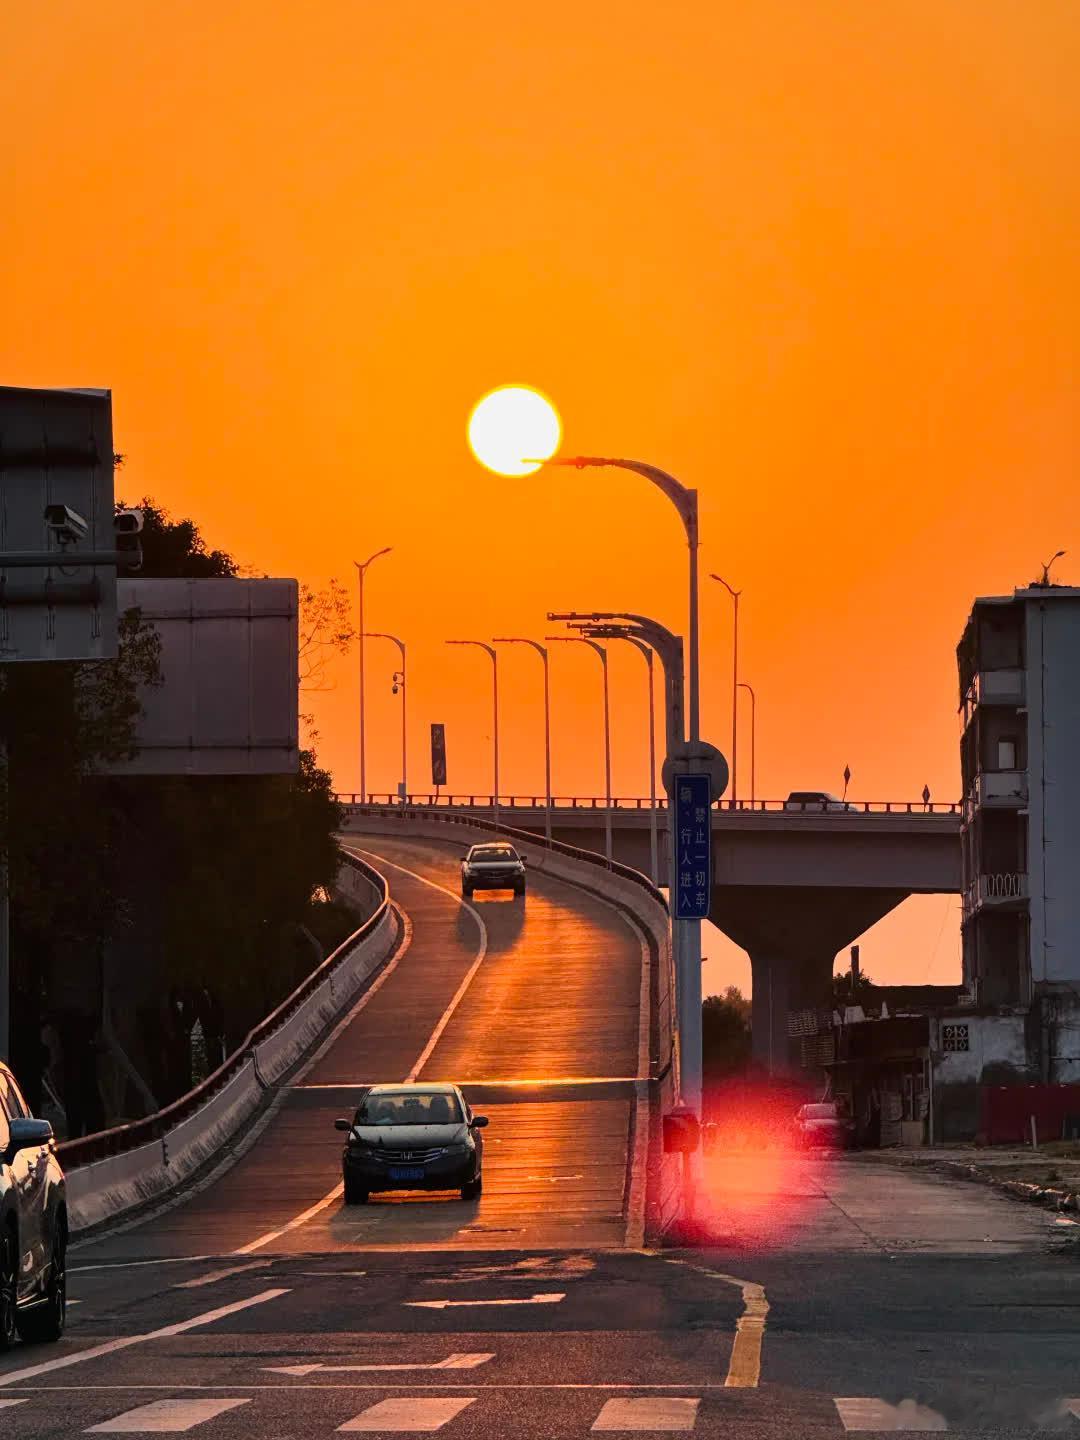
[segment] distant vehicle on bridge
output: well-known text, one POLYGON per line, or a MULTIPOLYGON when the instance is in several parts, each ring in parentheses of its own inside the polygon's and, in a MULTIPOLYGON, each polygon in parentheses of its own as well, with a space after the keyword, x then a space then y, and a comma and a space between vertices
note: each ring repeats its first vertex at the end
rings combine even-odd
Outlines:
POLYGON ((792 791, 784 803, 784 809, 796 811, 856 812, 861 808, 856 804, 839 798, 829 792, 811 791, 792 791))
POLYGON ((25 1341, 58 1341, 63 1335, 66 1317, 66 1272, 67 1216, 64 1175, 56 1154, 51 1123, 33 1118, 10 1069, 0 1061, 0 1352, 10 1348, 19 1336, 25 1341))
POLYGON ((337 1119, 334 1128, 349 1134, 342 1156, 345 1205, 366 1204, 372 1192, 412 1190, 437 1191, 458 1190, 463 1201, 476 1200, 482 1192, 483 1139, 480 1131, 489 1124, 487 1117, 473 1115, 460 1089, 452 1084, 416 1084, 373 1085, 363 1096, 352 1120, 337 1119))
POLYGON ((520 855, 509 842, 489 842, 472 846, 461 863, 461 888, 463 896, 471 896, 475 890, 512 890, 516 897, 524 897, 526 892, 525 857, 520 855))

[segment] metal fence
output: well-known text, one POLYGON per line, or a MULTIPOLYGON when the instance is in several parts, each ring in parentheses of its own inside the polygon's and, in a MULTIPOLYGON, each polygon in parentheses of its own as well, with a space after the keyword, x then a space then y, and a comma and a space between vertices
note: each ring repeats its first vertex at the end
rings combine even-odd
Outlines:
MULTIPOLYGON (((960 802, 889 801, 856 801, 724 800, 713 801, 713 808, 724 812, 851 815, 880 814, 916 814, 957 815, 961 809, 960 802)), ((403 801, 392 793, 369 794, 366 805, 378 809, 407 807, 416 810, 445 810, 495 809, 495 800, 490 794, 408 794, 403 801)), ((572 811, 605 811, 608 807, 607 797, 580 797, 552 796, 553 810, 572 811)), ((545 810, 547 803, 544 795, 499 795, 499 810, 545 810)), ((613 797, 609 808, 619 811, 649 811, 653 804, 648 797, 613 797)), ((338 793, 335 797, 339 804, 355 806, 361 803, 357 793, 338 793)), ((657 797, 656 805, 661 811, 668 808, 667 797, 657 797)))

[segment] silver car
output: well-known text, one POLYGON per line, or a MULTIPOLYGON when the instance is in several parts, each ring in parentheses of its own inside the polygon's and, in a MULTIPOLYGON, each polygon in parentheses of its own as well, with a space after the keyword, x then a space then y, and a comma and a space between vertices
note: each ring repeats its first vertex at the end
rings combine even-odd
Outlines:
POLYGON ((0 1352, 11 1347, 18 1336, 27 1341, 54 1341, 62 1338, 66 1317, 66 1279, 67 1213, 64 1176, 56 1154, 52 1128, 48 1121, 33 1118, 10 1069, 0 1061, 0 1352))
POLYGON ((525 857, 520 855, 508 841, 480 843, 471 847, 461 865, 461 890, 463 896, 471 896, 475 890, 512 890, 515 896, 524 897, 526 890, 525 857))

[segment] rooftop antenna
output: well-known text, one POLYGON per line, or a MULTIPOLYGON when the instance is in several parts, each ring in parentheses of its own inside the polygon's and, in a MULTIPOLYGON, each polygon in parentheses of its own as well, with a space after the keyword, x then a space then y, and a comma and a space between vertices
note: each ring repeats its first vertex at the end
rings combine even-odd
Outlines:
POLYGON ((1056 560, 1066 555, 1065 550, 1060 550, 1052 556, 1050 560, 1043 565, 1042 576, 1038 584, 1043 587, 1051 587, 1053 583, 1050 578, 1050 570, 1056 560))

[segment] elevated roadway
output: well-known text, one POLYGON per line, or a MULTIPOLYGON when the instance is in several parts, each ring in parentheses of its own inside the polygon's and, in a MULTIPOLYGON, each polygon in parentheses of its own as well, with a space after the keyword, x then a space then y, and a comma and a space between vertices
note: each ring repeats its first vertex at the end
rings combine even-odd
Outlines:
MULTIPOLYGON (((753 808, 714 807, 710 814, 713 843, 711 920, 750 955, 753 978, 753 1042, 756 1059, 776 1070, 788 1063, 792 1014, 829 1004, 831 978, 837 954, 911 894, 958 893, 961 885, 960 816, 957 807, 881 803, 844 810, 811 805, 795 810, 782 802, 762 803, 753 808)), ((647 873, 649 869, 651 810, 645 802, 623 800, 612 811, 612 858, 647 873)), ((591 798, 553 807, 552 838, 599 853, 605 850, 604 802, 591 798)), ((491 822, 496 814, 489 800, 470 805, 419 803, 404 807, 346 805, 347 824, 363 825, 365 812, 399 816, 403 833, 414 823, 454 814, 491 822)), ((501 825, 543 834, 546 820, 545 806, 516 800, 499 808, 501 825)), ((662 879, 668 872, 667 809, 658 813, 662 879)))
POLYGON ((191 1198, 123 1235, 89 1246, 101 1262, 114 1253, 145 1256, 395 1246, 622 1245, 626 1240, 631 1194, 640 1213, 644 1185, 632 1186, 636 1080, 648 1070, 648 1013, 641 1013, 642 977, 650 962, 642 938, 620 911, 571 884, 535 873, 525 904, 493 893, 464 902, 457 891, 459 850, 435 842, 353 836, 345 842, 385 874, 408 923, 401 947, 313 1061, 280 1091, 235 1164, 191 1198), (475 1110, 486 1111, 484 1195, 472 1204, 421 1195, 373 1198, 366 1207, 344 1207, 339 1191, 341 1136, 333 1130, 334 1118, 351 1114, 363 1084, 410 1079, 450 1079, 462 1084, 475 1110))

